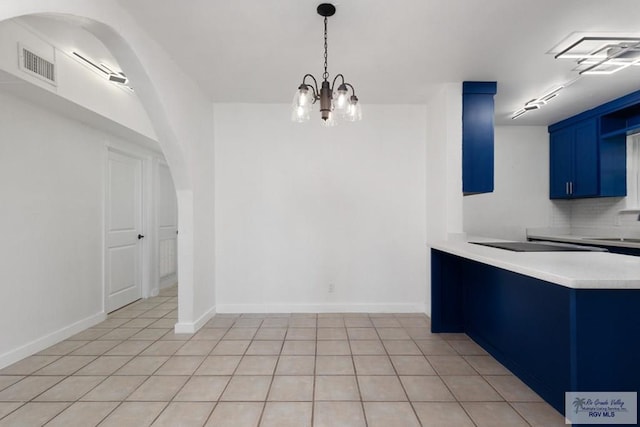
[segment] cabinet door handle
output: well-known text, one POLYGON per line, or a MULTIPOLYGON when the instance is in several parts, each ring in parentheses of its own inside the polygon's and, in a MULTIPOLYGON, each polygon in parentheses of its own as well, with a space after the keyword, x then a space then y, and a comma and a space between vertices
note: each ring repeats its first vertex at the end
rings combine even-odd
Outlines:
POLYGON ((570 182, 569 185, 570 193, 572 196, 573 192, 573 182, 570 182))
POLYGON ((565 194, 569 195, 570 194, 569 191, 569 182, 565 182, 565 194))

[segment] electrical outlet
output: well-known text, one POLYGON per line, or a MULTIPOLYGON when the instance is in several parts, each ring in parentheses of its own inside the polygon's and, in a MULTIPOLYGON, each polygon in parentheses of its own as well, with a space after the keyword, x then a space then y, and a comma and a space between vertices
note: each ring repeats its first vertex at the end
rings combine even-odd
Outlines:
POLYGON ((335 286, 332 282, 331 284, 330 282, 328 290, 329 293, 333 293, 335 290, 335 286))

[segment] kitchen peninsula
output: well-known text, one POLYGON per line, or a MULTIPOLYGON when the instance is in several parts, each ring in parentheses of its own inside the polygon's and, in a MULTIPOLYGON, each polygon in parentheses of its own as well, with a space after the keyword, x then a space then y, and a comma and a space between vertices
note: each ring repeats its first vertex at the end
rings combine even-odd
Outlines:
POLYGON ((640 258, 604 252, 515 252, 468 243, 482 239, 459 239, 431 244, 432 310, 432 332, 463 332, 479 344, 559 411, 564 414, 564 392, 569 391, 637 391, 640 383, 640 338, 640 258))

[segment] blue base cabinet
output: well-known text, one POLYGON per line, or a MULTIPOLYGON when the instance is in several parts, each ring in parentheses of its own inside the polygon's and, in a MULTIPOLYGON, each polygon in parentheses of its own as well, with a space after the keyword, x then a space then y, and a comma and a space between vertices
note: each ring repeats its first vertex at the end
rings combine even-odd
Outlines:
POLYGON ((640 391, 640 315, 640 290, 573 289, 498 268, 436 250, 432 250, 432 332, 464 332, 560 412, 564 414, 565 391, 640 391))

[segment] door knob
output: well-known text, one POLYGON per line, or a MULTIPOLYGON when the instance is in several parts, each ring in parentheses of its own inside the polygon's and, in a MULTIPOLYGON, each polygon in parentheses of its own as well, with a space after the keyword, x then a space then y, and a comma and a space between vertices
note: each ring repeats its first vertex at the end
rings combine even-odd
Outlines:
POLYGON ((143 239, 145 236, 141 234, 138 234, 138 240, 143 239))

